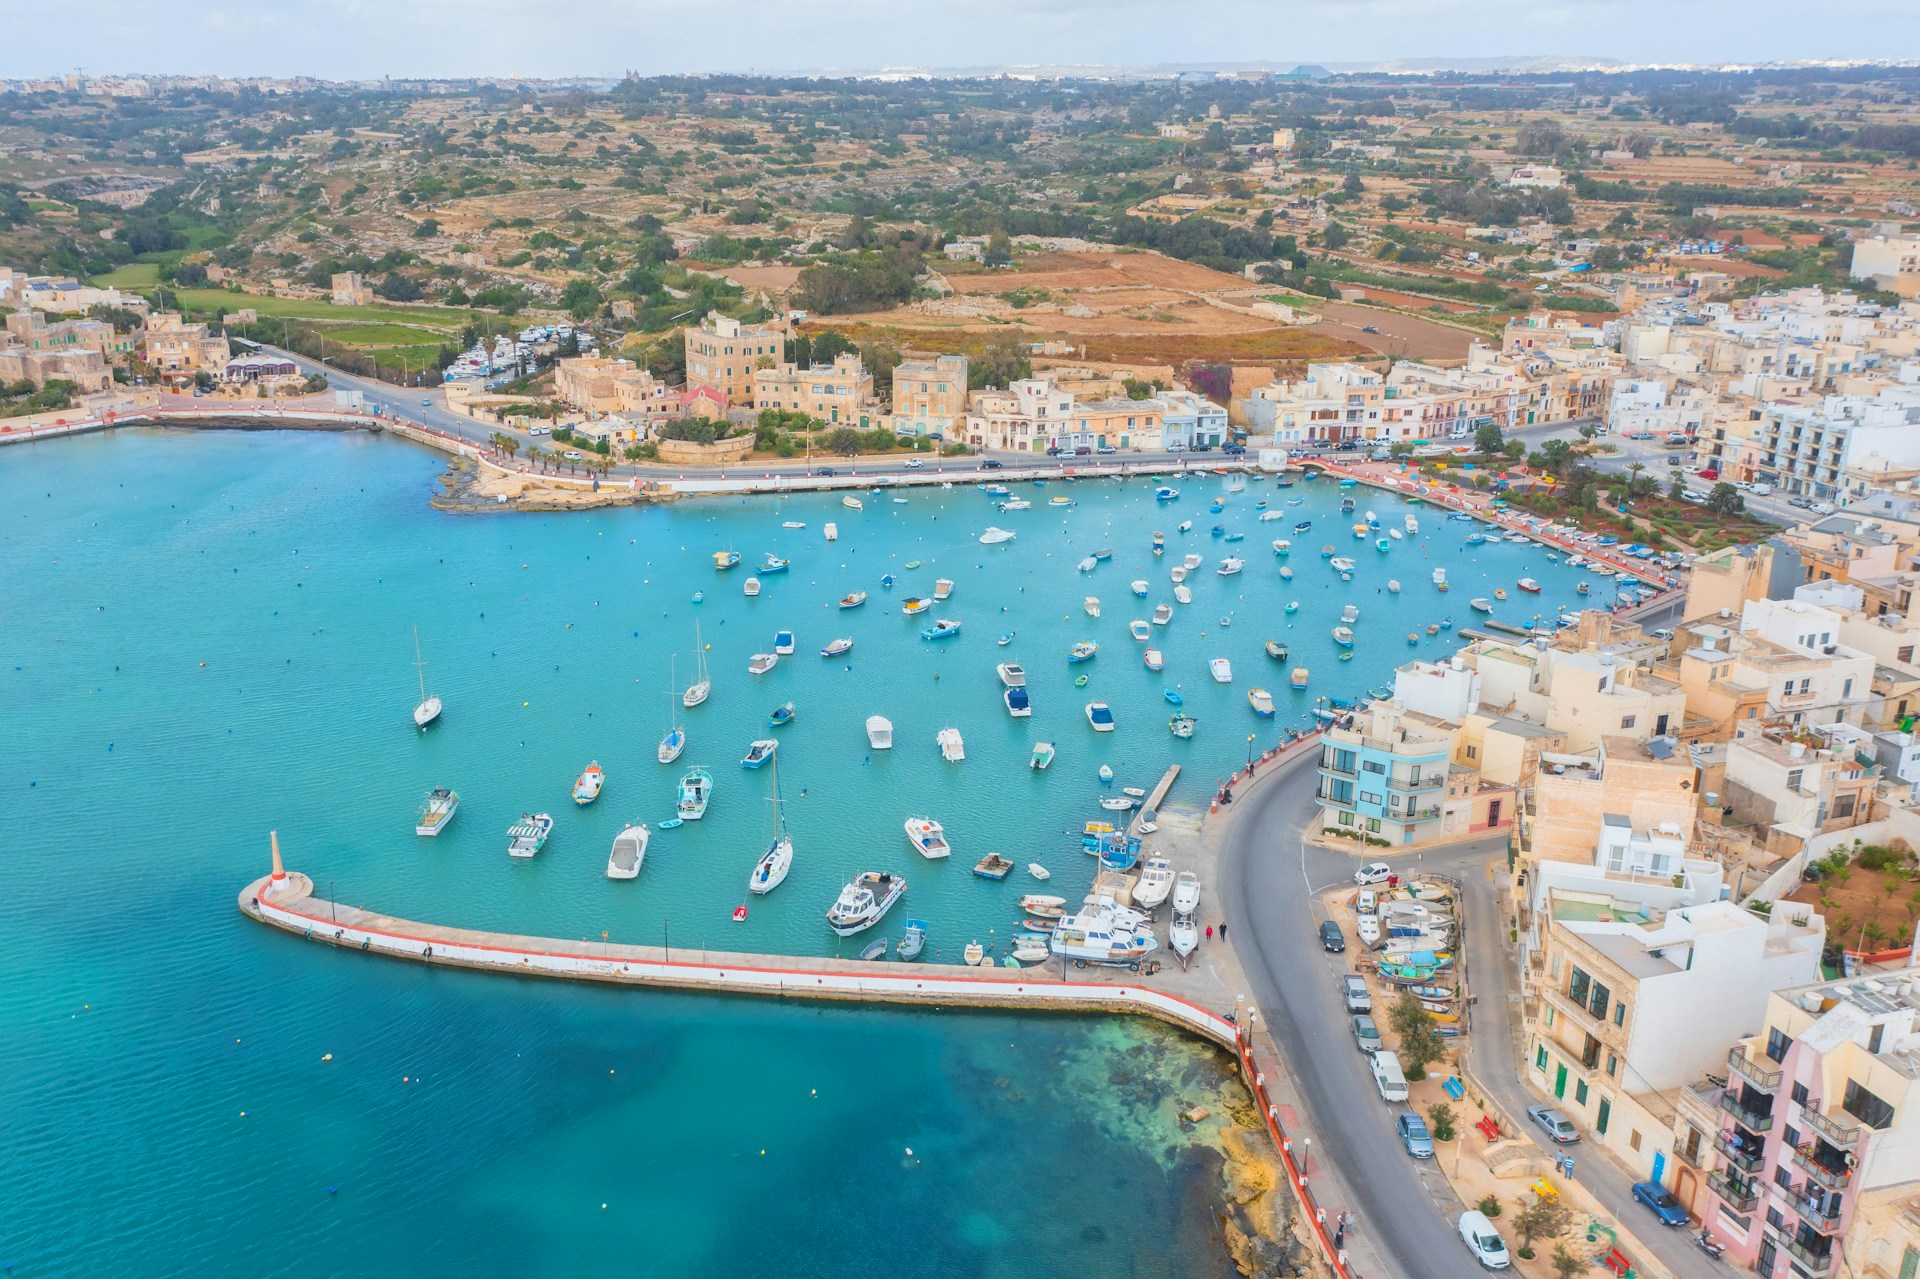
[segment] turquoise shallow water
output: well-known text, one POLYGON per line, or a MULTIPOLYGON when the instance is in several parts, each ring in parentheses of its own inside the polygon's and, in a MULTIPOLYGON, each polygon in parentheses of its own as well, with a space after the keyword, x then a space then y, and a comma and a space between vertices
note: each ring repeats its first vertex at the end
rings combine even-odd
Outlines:
POLYGON ((1106 1080, 1112 1050, 1142 1050, 1182 1087, 1217 1073, 1217 1058, 1142 1028, 1089 1021, 801 1009, 429 974, 295 944, 239 919, 234 895, 266 865, 266 830, 278 828, 289 862, 343 899, 414 918, 522 931, 810 954, 836 953, 820 916, 844 875, 872 866, 908 874, 907 913, 929 917, 945 953, 1009 925, 1025 876, 994 886, 967 873, 987 848, 1052 865, 1055 890, 1077 895, 1092 869, 1068 832, 1096 813, 1098 762, 1145 786, 1173 759, 1192 769, 1175 798, 1193 802, 1274 730, 1245 709, 1244 690, 1258 678, 1296 718, 1304 708, 1259 646, 1279 636, 1314 673, 1314 692, 1352 696, 1407 658, 1406 631, 1500 582, 1529 571, 1570 604, 1572 576, 1528 546, 1459 551, 1462 527, 1420 515, 1430 543, 1381 556, 1346 534, 1333 487, 1299 486, 1317 532, 1295 537, 1297 581, 1279 584, 1267 543, 1295 521, 1253 522, 1257 483, 1211 518, 1203 502, 1224 480, 1189 478, 1175 510, 1157 508, 1146 484, 1027 487, 1034 510, 1000 515, 969 487, 847 510, 829 497, 552 516, 446 516, 428 508, 439 460, 399 443, 356 435, 125 432, 0 453, 0 689, 10 722, 0 746, 18 836, 0 863, 0 927, 10 962, 0 995, 0 1257, 16 1274, 547 1271, 625 1260, 642 1273, 811 1274, 914 1266, 954 1275, 1010 1272, 1053 1247, 1083 1243, 1121 1273, 1212 1274, 1218 1253, 1164 1246, 1187 1228, 1196 1154, 1163 1124, 1171 1084, 1125 1104, 1106 1080), (727 918, 771 829, 768 778, 736 763, 774 705, 791 698, 801 715, 778 735, 797 869, 741 926, 727 918), (1155 636, 1169 670, 1145 672, 1124 623, 1169 594, 1166 569, 1188 540, 1211 562, 1230 549, 1204 534, 1214 520, 1247 531, 1243 576, 1195 575, 1196 603, 1155 636), (624 820, 667 817, 678 771, 697 761, 719 779, 707 820, 657 835, 639 881, 605 880, 606 846, 624 820), (712 649, 714 698, 688 715, 693 746, 673 769, 653 761, 667 715, 670 653, 687 683, 696 616, 712 649), (942 574, 956 580, 957 641, 924 644, 897 601, 942 574), (726 546, 795 560, 754 602, 709 557, 726 546), (505 826, 534 806, 559 818, 554 840, 531 864, 505 857, 505 826), (448 713, 429 734, 412 731, 414 624, 448 713), (454 827, 434 842, 410 834, 419 794, 436 783, 463 792, 454 827), (900 823, 916 812, 944 820, 957 856, 929 865, 908 850, 900 823), (1010 656, 1029 668, 1036 714, 1010 721, 991 667, 1010 656), (1095 1196, 1036 1176, 1020 1152, 1055 1150, 1067 1169, 1099 1167, 1095 1196), (1161 686, 1178 683, 1201 724, 1190 744, 1167 735, 1161 686), (1327 630, 1348 598, 1362 609, 1356 660, 1337 665, 1327 630), (797 630, 800 652, 757 680, 744 667, 783 624, 797 630), (600 803, 577 812, 566 791, 589 758, 610 775, 600 803), (870 758, 861 724, 875 711, 895 720, 896 749, 870 758), (1094 695, 1114 705, 1120 731, 1095 739, 1080 709, 1094 695), (1316 555, 1324 541, 1361 561, 1345 590, 1316 555), (965 732, 968 762, 945 765, 933 737, 947 723, 965 732), (1080 637, 1102 643, 1096 661, 1070 669, 1064 653, 1080 637), (1020 530, 1009 548, 976 545, 989 521, 1020 530), (1051 772, 1027 769, 1031 742, 1059 745, 1051 772), (814 655, 840 633, 858 641, 847 661, 814 655), (1439 561, 1457 583, 1444 601, 1424 581, 1439 561), (1117 554, 1091 576, 1073 564, 1105 544, 1117 554), (1234 661, 1231 689, 1207 679, 1214 655, 1234 661), (856 614, 831 606, 855 587, 874 595, 856 614), (1148 554, 1151 529, 1169 533, 1168 561, 1148 554), (1373 594, 1393 574, 1406 593, 1373 594))

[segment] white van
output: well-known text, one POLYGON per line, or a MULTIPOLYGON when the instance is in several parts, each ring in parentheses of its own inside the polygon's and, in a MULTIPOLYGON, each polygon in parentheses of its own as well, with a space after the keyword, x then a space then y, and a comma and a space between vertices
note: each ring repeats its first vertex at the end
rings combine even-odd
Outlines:
POLYGON ((1511 1263, 1504 1241, 1485 1214, 1477 1210, 1470 1210, 1463 1213, 1458 1220, 1458 1233, 1482 1267, 1492 1270, 1504 1270, 1509 1268, 1511 1263))
POLYGON ((1763 497, 1771 495, 1774 491, 1774 485, 1762 482, 1752 484, 1749 489, 1753 495, 1763 497))
POLYGON ((1404 1103, 1408 1097, 1408 1087, 1396 1054, 1390 1051, 1382 1051, 1374 1054, 1370 1063, 1370 1068, 1376 1083, 1376 1088, 1383 1101, 1393 1104, 1404 1103))

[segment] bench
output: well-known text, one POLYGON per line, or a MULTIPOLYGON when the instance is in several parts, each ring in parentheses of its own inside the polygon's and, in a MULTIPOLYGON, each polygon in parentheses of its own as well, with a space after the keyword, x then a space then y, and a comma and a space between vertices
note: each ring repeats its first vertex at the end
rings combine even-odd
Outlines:
POLYGON ((1598 1258, 1598 1264, 1604 1267, 1620 1279, 1634 1279, 1634 1270, 1629 1260, 1621 1250, 1614 1246, 1598 1258))
POLYGON ((1474 1125, 1490 1143, 1500 1138, 1500 1129, 1497 1121, 1491 1115, 1483 1115, 1474 1125))

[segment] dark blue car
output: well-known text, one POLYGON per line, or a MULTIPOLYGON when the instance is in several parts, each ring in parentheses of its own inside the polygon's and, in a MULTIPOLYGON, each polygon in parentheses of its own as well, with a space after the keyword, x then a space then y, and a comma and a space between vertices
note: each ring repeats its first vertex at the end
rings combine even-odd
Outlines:
POLYGON ((1632 1186, 1633 1197, 1653 1211, 1663 1224, 1670 1227, 1688 1225, 1689 1215, 1673 1195, 1657 1182, 1640 1182, 1632 1186))

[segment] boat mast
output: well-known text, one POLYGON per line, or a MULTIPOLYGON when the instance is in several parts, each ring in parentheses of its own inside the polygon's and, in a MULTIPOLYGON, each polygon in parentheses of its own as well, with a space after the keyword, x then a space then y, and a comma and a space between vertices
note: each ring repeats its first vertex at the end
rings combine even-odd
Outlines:
POLYGON ((670 728, 669 735, 678 728, 676 703, 679 697, 680 691, 677 685, 677 654, 672 654, 670 658, 670 687, 669 691, 670 711, 670 728))
POLYGON ((423 705, 427 702, 428 698, 424 682, 424 663, 421 656, 417 624, 413 628, 416 651, 416 666, 419 679, 420 695, 420 700, 423 705))

